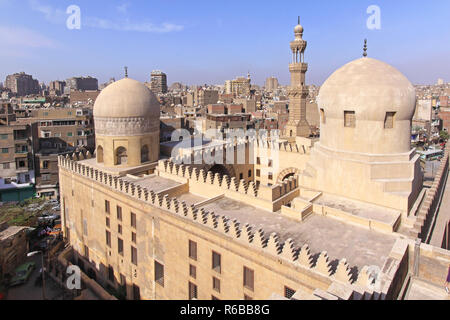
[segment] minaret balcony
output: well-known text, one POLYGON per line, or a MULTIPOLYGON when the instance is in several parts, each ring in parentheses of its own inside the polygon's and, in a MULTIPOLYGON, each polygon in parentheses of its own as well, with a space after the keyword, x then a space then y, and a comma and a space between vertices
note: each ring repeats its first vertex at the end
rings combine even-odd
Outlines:
POLYGON ((306 63, 293 63, 289 65, 289 68, 290 72, 307 72, 308 68, 308 64, 306 63))

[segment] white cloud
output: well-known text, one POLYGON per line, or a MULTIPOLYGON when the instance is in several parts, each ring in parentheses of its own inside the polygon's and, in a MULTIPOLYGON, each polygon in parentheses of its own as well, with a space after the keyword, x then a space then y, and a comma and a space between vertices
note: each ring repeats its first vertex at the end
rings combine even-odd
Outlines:
POLYGON ((154 33, 165 33, 177 31, 182 31, 184 28, 184 26, 170 23, 164 23, 160 25, 155 25, 151 23, 133 23, 129 21, 119 22, 115 22, 107 19, 103 19, 94 17, 87 17, 83 23, 83 25, 90 27, 104 29, 108 30, 125 31, 145 32, 154 33))
MULTIPOLYGON (((81 28, 86 27, 120 31, 144 32, 151 33, 166 33, 180 31, 184 30, 184 26, 166 22, 158 25, 148 22, 132 22, 128 19, 121 21, 115 21, 103 18, 86 16, 82 14, 81 28)), ((36 0, 29 0, 31 9, 40 13, 44 16, 47 21, 54 23, 64 23, 68 17, 64 10, 55 8, 50 5, 43 4, 36 0)), ((126 14, 130 5, 128 2, 116 7, 119 12, 126 14)))
POLYGON ((25 28, 18 27, 0 26, 0 42, 4 48, 12 47, 21 48, 19 47, 30 48, 53 48, 57 45, 54 41, 32 30, 25 28))
POLYGON ((50 5, 43 4, 36 0, 29 0, 29 3, 31 7, 31 9, 44 15, 45 19, 50 22, 55 23, 62 23, 66 21, 67 17, 66 13, 62 10, 57 8, 55 8, 50 5))
POLYGON ((126 14, 128 11, 129 6, 130 8, 130 3, 126 2, 127 3, 124 3, 116 7, 116 8, 119 13, 126 14))

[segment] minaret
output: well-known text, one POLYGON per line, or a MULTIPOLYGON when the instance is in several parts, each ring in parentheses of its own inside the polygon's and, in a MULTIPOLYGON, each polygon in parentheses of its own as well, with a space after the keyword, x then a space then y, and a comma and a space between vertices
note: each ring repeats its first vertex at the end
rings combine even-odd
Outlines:
POLYGON ((306 86, 305 77, 306 71, 307 73, 308 64, 304 62, 304 53, 307 46, 307 41, 303 40, 303 28, 300 24, 300 16, 298 19, 298 25, 294 28, 295 38, 290 44, 293 55, 293 60, 289 67, 291 75, 291 85, 288 89, 289 103, 289 119, 286 128, 285 134, 288 138, 301 137, 309 137, 311 132, 310 127, 306 119, 306 102, 309 92, 306 86))

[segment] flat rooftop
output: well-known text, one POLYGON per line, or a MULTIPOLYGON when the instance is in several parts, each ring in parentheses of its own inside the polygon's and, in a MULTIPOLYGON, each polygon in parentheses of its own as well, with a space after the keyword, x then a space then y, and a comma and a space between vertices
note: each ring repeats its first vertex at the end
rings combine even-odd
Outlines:
POLYGON ((329 217, 313 214, 301 222, 286 217, 277 212, 269 212, 230 198, 224 197, 211 203, 198 207, 232 219, 237 219, 243 227, 246 223, 251 225, 254 231, 260 228, 264 230, 266 238, 273 232, 278 234, 281 244, 289 238, 293 239, 297 247, 308 244, 314 256, 322 251, 327 251, 331 261, 338 259, 346 258, 351 268, 356 266, 359 270, 364 266, 369 266, 373 265, 381 267, 388 256, 396 240, 395 236, 382 233, 362 228, 355 225, 351 225, 329 217))
POLYGON ((155 192, 156 193, 181 185, 181 183, 155 175, 148 175, 150 176, 139 177, 135 177, 127 176, 120 178, 124 181, 128 182, 133 183, 137 186, 141 186, 142 188, 146 188, 155 192))
POLYGON ((327 194, 323 194, 312 202, 315 204, 323 205, 325 206, 344 211, 353 215, 368 219, 385 223, 392 225, 398 218, 402 213, 399 211, 384 207, 355 200, 350 199, 338 196, 327 194))

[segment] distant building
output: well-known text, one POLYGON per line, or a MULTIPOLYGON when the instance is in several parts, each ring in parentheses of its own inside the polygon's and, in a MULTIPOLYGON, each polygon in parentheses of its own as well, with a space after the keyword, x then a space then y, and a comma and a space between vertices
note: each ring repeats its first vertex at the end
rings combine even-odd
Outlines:
POLYGON ((11 104, 4 104, 0 106, 0 202, 11 201, 20 201, 32 197, 34 193, 35 174, 33 153, 37 148, 37 127, 35 124, 17 123, 11 104))
POLYGON ((83 91, 92 90, 98 90, 98 80, 95 78, 88 76, 90 77, 73 77, 66 80, 66 86, 72 90, 79 90, 83 91))
POLYGON ((23 72, 20 73, 16 73, 12 75, 9 75, 6 77, 5 86, 8 89, 14 94, 18 96, 24 96, 32 94, 40 94, 40 86, 38 80, 33 79, 31 75, 26 74, 23 72))
POLYGON ((76 104, 74 103, 85 104, 93 104, 100 93, 100 91, 98 90, 93 90, 79 91, 71 90, 70 95, 70 104, 76 104))
POLYGON ((151 73, 151 83, 150 81, 151 90, 156 94, 163 93, 167 93, 168 90, 167 85, 167 75, 161 71, 157 70, 156 70, 151 73))
POLYGON ((272 92, 279 88, 279 84, 278 79, 274 77, 270 77, 266 79, 265 90, 269 92, 272 92))
POLYGON ((444 84, 444 80, 440 78, 437 80, 437 85, 443 85, 444 84))
POLYGON ((232 93, 238 96, 243 95, 249 95, 250 93, 251 85, 251 81, 250 74, 248 74, 247 78, 243 77, 239 77, 233 80, 229 81, 228 80, 225 84, 226 89, 226 93, 232 93))
POLYGON ((51 82, 50 82, 48 90, 49 90, 49 95, 54 96, 59 96, 64 94, 64 90, 66 83, 63 81, 53 81, 51 82))

